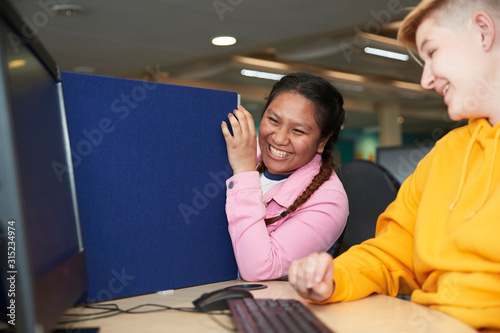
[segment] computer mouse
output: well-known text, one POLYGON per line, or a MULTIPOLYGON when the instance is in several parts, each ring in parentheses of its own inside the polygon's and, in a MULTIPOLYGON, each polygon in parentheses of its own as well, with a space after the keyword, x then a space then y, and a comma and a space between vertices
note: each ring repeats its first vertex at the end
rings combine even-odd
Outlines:
POLYGON ((217 310, 224 310, 229 308, 227 300, 229 299, 244 298, 253 298, 253 296, 248 290, 240 289, 221 289, 217 290, 207 293, 205 293, 198 298, 192 302, 197 309, 204 312, 212 311, 217 310))

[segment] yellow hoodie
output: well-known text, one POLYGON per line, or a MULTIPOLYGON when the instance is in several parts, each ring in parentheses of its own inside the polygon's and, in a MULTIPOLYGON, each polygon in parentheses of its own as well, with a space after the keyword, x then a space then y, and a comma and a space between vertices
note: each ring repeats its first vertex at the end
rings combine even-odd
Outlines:
POLYGON ((420 163, 414 173, 402 185, 396 199, 377 220, 376 237, 352 248, 334 261, 336 289, 329 302, 359 299, 373 293, 394 295, 412 292, 411 300, 418 303, 446 313, 476 328, 487 327, 500 328, 500 151, 500 123, 493 127, 484 119, 470 120, 469 125, 454 130, 437 142, 435 147, 420 163))

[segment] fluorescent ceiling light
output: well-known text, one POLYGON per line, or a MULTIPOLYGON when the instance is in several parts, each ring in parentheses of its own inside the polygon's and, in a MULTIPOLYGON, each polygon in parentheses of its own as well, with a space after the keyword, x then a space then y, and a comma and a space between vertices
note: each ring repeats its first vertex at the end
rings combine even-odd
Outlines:
POLYGON ((281 79, 284 75, 280 74, 266 72, 256 71, 257 70, 242 69, 241 72, 242 75, 250 77, 262 78, 264 79, 275 80, 277 81, 281 79))
POLYGON ((364 49, 365 53, 384 57, 403 61, 407 61, 409 58, 409 56, 405 54, 398 53, 385 50, 378 49, 376 48, 367 47, 364 49))
POLYGON ((229 36, 220 36, 212 39, 212 44, 218 46, 227 46, 234 45, 236 42, 236 38, 229 36))
POLYGON ((248 57, 240 56, 233 56, 232 61, 243 64, 249 65, 253 67, 257 67, 264 68, 272 70, 279 70, 288 71, 290 68, 290 66, 286 64, 276 61, 267 60, 248 57))
POLYGON ((357 92, 362 92, 366 89, 362 86, 349 84, 345 83, 337 82, 332 82, 333 85, 337 88, 342 89, 340 90, 345 90, 357 92))

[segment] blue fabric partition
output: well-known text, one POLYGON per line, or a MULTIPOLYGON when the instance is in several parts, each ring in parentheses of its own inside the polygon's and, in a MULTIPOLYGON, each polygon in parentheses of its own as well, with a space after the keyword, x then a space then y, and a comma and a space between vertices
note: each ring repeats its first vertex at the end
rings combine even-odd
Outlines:
MULTIPOLYGON (((99 301, 237 278, 237 269, 228 232, 225 211, 225 181, 232 173, 227 158, 225 143, 219 125, 237 105, 238 97, 234 92, 205 89, 64 72, 62 76, 67 117, 81 218, 83 239, 86 253, 89 284, 85 302, 99 301)), ((71 171, 61 165, 57 172, 62 173, 71 171)))

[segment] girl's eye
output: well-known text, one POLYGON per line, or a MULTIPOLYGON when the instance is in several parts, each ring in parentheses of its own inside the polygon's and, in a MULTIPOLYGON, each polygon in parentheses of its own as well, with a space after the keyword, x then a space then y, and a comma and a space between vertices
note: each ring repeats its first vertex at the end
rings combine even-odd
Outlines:
POLYGON ((428 52, 428 57, 431 58, 432 58, 432 57, 436 50, 434 49, 428 52))
POLYGON ((278 123, 277 120, 273 119, 275 118, 269 117, 268 118, 271 123, 278 123))
POLYGON ((304 134, 306 133, 301 130, 295 129, 294 130, 293 129, 294 133, 299 134, 304 134))

